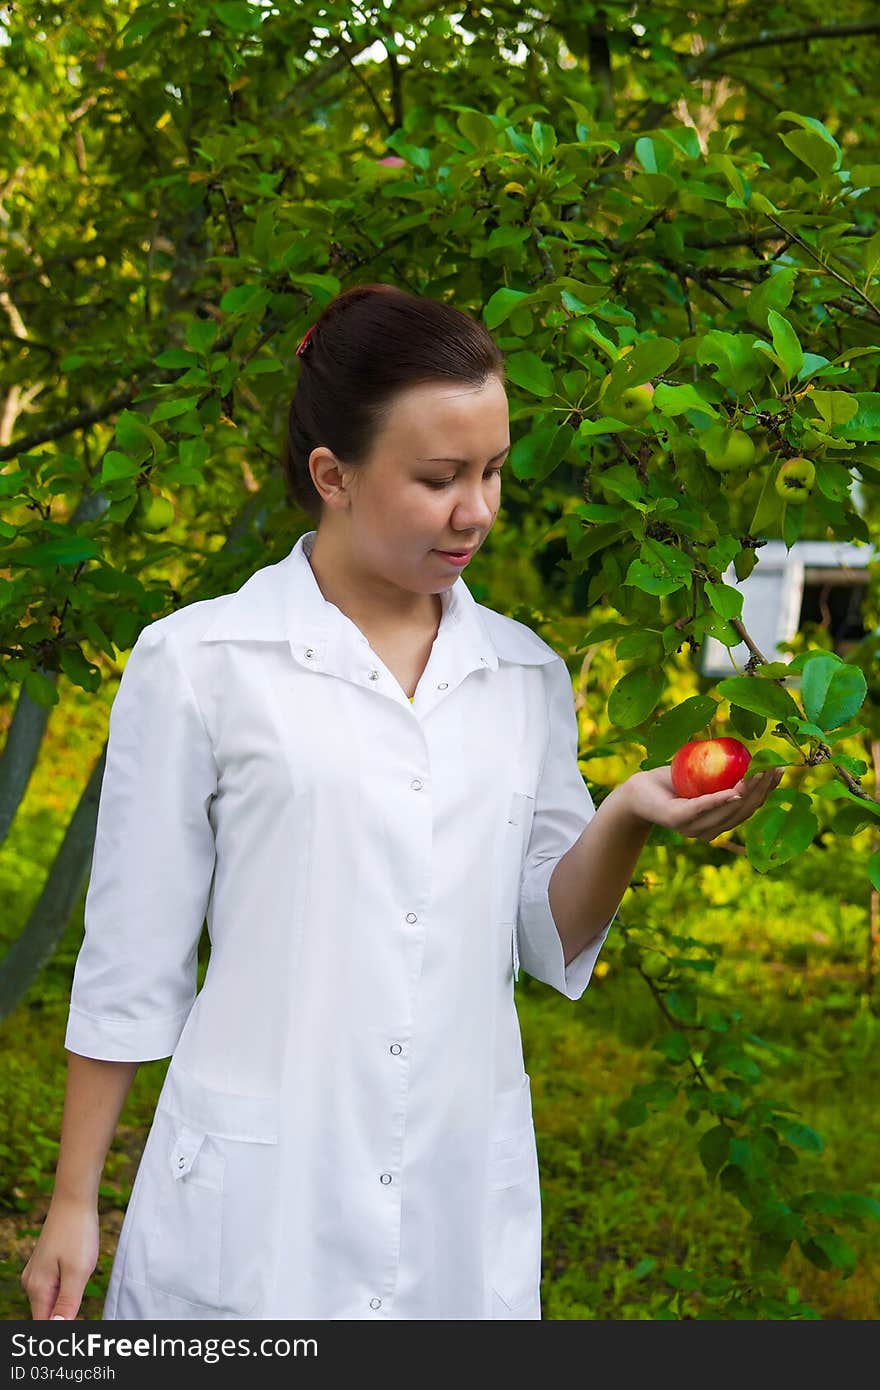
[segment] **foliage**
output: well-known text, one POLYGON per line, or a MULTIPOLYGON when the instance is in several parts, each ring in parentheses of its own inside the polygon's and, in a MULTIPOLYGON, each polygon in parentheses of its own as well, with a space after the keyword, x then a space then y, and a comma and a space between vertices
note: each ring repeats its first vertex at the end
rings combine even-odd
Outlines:
MULTIPOLYGON (((609 678, 580 718, 596 732, 584 756, 591 772, 607 758, 619 777, 668 762, 677 746, 712 726, 754 747, 754 768, 784 763, 787 778, 744 829, 745 864, 756 882, 810 873, 818 847, 845 860, 853 897, 880 888, 877 793, 864 786, 878 730, 877 632, 843 657, 818 638, 792 654, 760 653, 741 623, 742 591, 767 538, 877 542, 880 469, 878 139, 871 108, 873 10, 845 0, 830 27, 817 0, 784 7, 729 2, 699 16, 683 5, 582 6, 556 15, 501 6, 453 15, 411 4, 338 16, 324 7, 160 0, 26 2, 0 10, 5 59, 0 122, 4 425, 0 443, 0 561, 10 576, 0 595, 0 699, 64 719, 72 698, 101 697, 143 624, 182 604, 228 590, 287 551, 305 521, 284 497, 277 460, 298 339, 338 290, 363 279, 397 282, 480 315, 505 353, 513 443, 502 525, 475 570, 474 596, 536 625, 609 678), (746 666, 715 685, 695 679, 691 663, 707 635, 752 650, 746 666), (521 537, 531 566, 503 563, 521 537)), ((818 1131, 793 1115, 772 1074, 774 1046, 716 986, 729 956, 660 918, 646 924, 621 915, 621 963, 646 981, 668 1029, 657 1041, 655 1068, 617 1108, 619 1125, 680 1112, 708 1177, 750 1214, 754 1273, 702 1284, 702 1304, 727 1316, 810 1317, 799 1296, 770 1286, 793 1246, 818 1266, 852 1270, 847 1231, 874 1214, 873 1198, 803 1184, 799 1176, 818 1131)), ((715 851, 654 832, 671 884, 715 851)), ((9 715, 3 806, 25 797, 9 715)), ((696 1273, 684 1267, 663 1315, 686 1315, 696 1273)), ((879 629, 874 566, 865 615, 879 629)))

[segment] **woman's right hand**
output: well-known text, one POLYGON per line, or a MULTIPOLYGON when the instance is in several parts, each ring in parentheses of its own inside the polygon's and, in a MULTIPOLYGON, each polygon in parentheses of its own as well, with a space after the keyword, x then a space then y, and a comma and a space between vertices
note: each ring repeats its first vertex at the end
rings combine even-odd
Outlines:
POLYGON ((99 1250, 99 1218, 95 1202, 59 1197, 55 1194, 52 1200, 39 1237, 21 1276, 21 1282, 30 1302, 32 1320, 49 1320, 58 1317, 73 1320, 78 1312, 86 1283, 97 1265, 99 1250))

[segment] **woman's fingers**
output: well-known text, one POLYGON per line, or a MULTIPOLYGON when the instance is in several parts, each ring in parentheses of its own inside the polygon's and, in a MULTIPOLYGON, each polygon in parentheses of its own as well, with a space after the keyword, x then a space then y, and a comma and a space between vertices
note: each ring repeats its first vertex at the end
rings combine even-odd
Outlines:
POLYGON ((709 841, 742 823, 753 815, 779 783, 784 769, 771 769, 752 778, 745 779, 734 789, 742 799, 728 799, 716 807, 697 837, 709 841))

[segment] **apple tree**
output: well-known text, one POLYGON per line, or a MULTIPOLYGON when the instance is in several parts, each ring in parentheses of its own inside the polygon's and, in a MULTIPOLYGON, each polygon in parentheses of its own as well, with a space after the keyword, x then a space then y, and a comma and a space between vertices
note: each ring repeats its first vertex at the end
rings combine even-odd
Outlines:
MULTIPOLYGON (((697 17, 684 4, 553 7, 369 7, 337 17, 310 3, 278 8, 251 0, 124 0, 113 6, 21 0, 1 7, 0 185, 3 520, 2 690, 10 716, 0 772, 0 840, 19 810, 47 728, 76 690, 100 695, 144 625, 181 604, 227 591, 288 550, 305 521, 283 492, 277 460, 298 341, 321 306, 359 279, 392 281, 480 315, 505 354, 513 445, 505 525, 561 535, 566 549, 552 576, 585 596, 581 636, 570 655, 612 645, 627 669, 604 694, 608 748, 637 769, 667 764, 682 744, 718 727, 751 747, 753 770, 782 765, 787 777, 745 829, 745 851, 756 874, 772 873, 808 853, 821 824, 839 838, 874 832, 864 883, 880 890, 877 793, 862 783, 879 736, 876 633, 844 658, 820 647, 781 661, 744 629, 741 590, 769 538, 878 542, 880 463, 880 166, 870 94, 879 21, 870 6, 847 0, 830 24, 817 0, 773 16, 752 0, 697 17), (710 636, 751 653, 744 668, 684 700, 670 698, 670 664, 710 636)), ((737 1196, 752 1223, 753 1274, 703 1291, 716 1316, 809 1316, 776 1297, 774 1278, 790 1249, 829 1269, 853 1266, 842 1230, 880 1212, 866 1197, 800 1190, 796 1159, 817 1140, 778 1105, 733 1012, 706 1006, 704 957, 684 935, 645 942, 624 920, 627 960, 645 977, 667 1022, 655 1079, 621 1103, 626 1124, 680 1101, 707 1173, 737 1196)), ((85 885, 104 756, 99 757, 71 811, 41 892, 0 966, 0 1001, 9 1014, 54 951, 85 885)), ((864 610, 878 628, 876 586, 864 610)))

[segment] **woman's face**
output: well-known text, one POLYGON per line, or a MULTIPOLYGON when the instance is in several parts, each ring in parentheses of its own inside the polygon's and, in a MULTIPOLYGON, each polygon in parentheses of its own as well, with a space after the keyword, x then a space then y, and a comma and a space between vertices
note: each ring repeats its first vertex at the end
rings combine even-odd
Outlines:
POLYGON ((452 586, 464 567, 450 563, 439 551, 474 551, 483 543, 495 520, 500 502, 502 464, 510 447, 508 403, 502 380, 493 375, 480 388, 434 382, 407 389, 396 398, 368 461, 358 469, 340 465, 349 505, 338 510, 345 519, 346 554, 352 566, 411 592, 436 593, 452 586))

